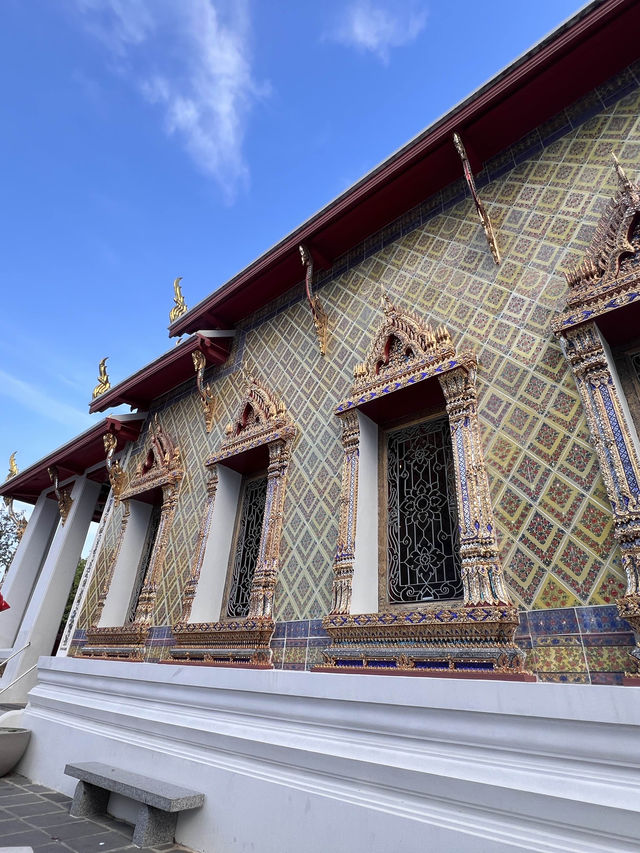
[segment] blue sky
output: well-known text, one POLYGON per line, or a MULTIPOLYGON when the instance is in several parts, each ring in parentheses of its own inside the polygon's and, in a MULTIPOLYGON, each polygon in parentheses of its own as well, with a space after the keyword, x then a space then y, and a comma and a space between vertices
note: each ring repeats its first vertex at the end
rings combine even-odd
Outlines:
POLYGON ((0 320, 0 467, 14 450, 22 469, 92 424, 87 407, 100 358, 107 356, 112 383, 119 381, 173 345, 166 335, 174 278, 180 274, 187 303, 191 307, 578 9, 575 0, 339 0, 66 0, 4 0, 0 5, 0 49, 3 57, 1 157, 4 217, 0 237, 4 284, 0 320))

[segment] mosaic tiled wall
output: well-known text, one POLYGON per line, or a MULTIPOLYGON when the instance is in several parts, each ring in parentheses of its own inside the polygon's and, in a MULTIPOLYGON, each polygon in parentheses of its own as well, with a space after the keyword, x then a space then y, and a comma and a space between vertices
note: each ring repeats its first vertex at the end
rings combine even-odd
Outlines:
MULTIPOLYGON (((245 322, 226 366, 210 372, 217 401, 217 421, 207 436, 193 382, 156 404, 161 422, 180 446, 187 469, 170 542, 154 623, 167 626, 178 619, 205 496, 203 459, 220 445, 226 423, 232 418, 242 393, 241 363, 251 370, 284 402, 301 432, 290 465, 275 616, 281 622, 319 619, 328 609, 337 525, 342 453, 333 405, 350 391, 353 366, 364 357, 381 319, 379 294, 383 286, 398 306, 422 314, 434 325, 446 323, 458 348, 472 348, 479 355, 479 414, 501 552, 513 600, 528 610, 564 608, 577 615, 585 605, 609 605, 626 588, 612 532, 611 514, 575 384, 549 324, 566 295, 563 272, 582 257, 603 206, 613 194, 616 181, 609 154, 613 149, 632 176, 640 167, 640 63, 573 106, 486 165, 477 181, 497 234, 504 262, 495 267, 463 182, 455 183, 360 245, 319 276, 319 294, 330 321, 327 358, 320 358, 310 313, 299 286, 245 322)), ((89 625, 115 536, 116 516, 80 624, 89 625)), ((550 651, 536 634, 531 647, 538 660, 554 658, 550 651)), ((569 639, 590 633, 567 631, 569 639)), ((134 453, 142 452, 144 434, 134 453)))

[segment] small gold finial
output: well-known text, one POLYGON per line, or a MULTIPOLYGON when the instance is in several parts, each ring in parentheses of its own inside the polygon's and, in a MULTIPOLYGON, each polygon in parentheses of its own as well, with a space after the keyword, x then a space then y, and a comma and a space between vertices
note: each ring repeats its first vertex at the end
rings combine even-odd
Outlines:
POLYGON ((98 383, 93 390, 92 395, 92 399, 95 399, 110 389, 111 386, 108 374, 106 368, 106 362, 109 357, 106 357, 101 360, 99 364, 98 383))
POLYGON ((183 277, 179 276, 174 281, 174 301, 175 305, 171 310, 169 315, 171 324, 174 322, 180 317, 186 313, 188 309, 181 288, 180 283, 183 277))
POLYGON ((19 471, 16 461, 16 452, 12 452, 9 458, 9 469, 8 474, 6 480, 8 480, 17 475, 19 471))
POLYGON ((622 190, 630 190, 632 187, 631 183, 626 174, 615 153, 611 150, 611 155, 614 161, 614 165, 618 179, 619 184, 622 190))

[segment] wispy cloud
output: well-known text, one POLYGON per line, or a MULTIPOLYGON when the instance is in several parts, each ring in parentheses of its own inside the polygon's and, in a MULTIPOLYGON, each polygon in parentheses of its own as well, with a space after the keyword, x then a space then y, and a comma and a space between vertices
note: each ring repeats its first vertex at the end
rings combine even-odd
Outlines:
POLYGON ((128 79, 148 102, 162 108, 166 133, 178 138, 200 170, 215 178, 228 201, 232 201, 239 189, 247 185, 249 173, 242 151, 249 113, 255 102, 269 93, 269 85, 255 80, 251 62, 251 27, 246 0, 90 0, 75 0, 87 30, 108 49, 112 68, 128 79))
POLYGON ((44 417, 59 423, 72 426, 77 431, 89 425, 93 418, 86 412, 78 410, 49 395, 33 384, 17 379, 4 371, 0 369, 0 396, 5 396, 15 401, 24 407, 44 417))
POLYGON ((423 5, 412 0, 354 0, 344 8, 339 22, 329 37, 336 42, 376 55, 383 63, 388 63, 391 49, 405 45, 416 39, 426 25, 427 13, 423 5))

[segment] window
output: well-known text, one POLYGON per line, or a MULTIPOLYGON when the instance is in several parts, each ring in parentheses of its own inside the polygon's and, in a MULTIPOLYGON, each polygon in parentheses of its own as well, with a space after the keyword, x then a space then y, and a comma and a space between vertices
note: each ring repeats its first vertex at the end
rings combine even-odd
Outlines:
POLYGON ((216 453, 206 460, 208 500, 203 510, 198 542, 185 592, 180 622, 172 627, 177 647, 170 649, 171 660, 194 661, 215 665, 231 665, 272 668, 270 640, 274 630, 273 602, 278 572, 287 473, 296 428, 282 403, 253 378, 249 377, 234 420, 225 429, 226 436, 216 453))
POLYGON ((263 475, 256 478, 244 479, 235 536, 226 595, 226 617, 244 617, 248 615, 252 584, 259 555, 267 491, 267 476, 263 475))
POLYGON ((180 485, 184 476, 179 449, 162 428, 156 415, 150 424, 147 443, 140 464, 131 477, 127 486, 115 500, 122 501, 123 511, 120 532, 96 610, 95 623, 87 630, 87 642, 82 651, 83 655, 98 655, 140 660, 153 616, 159 579, 163 570, 169 535, 177 504, 180 485))
POLYGON ((506 591, 498 548, 477 415, 477 360, 472 352, 457 353, 445 327, 434 330, 412 315, 400 311, 387 301, 384 319, 364 363, 356 366, 350 396, 336 407, 336 415, 342 420, 344 457, 339 532, 335 559, 331 611, 322 622, 332 641, 325 653, 324 671, 378 672, 390 669, 418 671, 451 670, 511 672, 526 681, 534 677, 523 672, 524 655, 514 642, 519 616, 506 591))
POLYGON ((385 544, 384 555, 386 566, 386 597, 389 604, 414 604, 427 601, 455 599, 462 596, 458 531, 452 449, 448 417, 440 417, 383 433, 384 464, 381 469, 384 479, 382 491, 386 498, 386 522, 383 528, 385 544))

